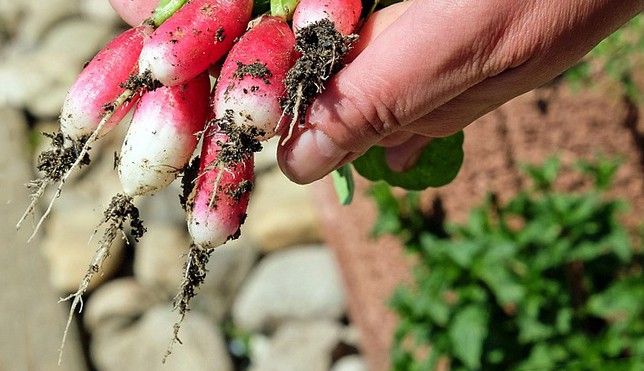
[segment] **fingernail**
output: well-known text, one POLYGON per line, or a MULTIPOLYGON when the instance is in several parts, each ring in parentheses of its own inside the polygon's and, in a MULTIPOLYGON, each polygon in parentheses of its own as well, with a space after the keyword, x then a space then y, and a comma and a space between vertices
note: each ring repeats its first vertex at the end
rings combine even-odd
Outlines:
POLYGON ((350 152, 341 149, 322 131, 314 129, 308 129, 298 136, 291 139, 293 143, 287 143, 286 153, 284 157, 286 161, 282 164, 282 169, 287 176, 292 180, 298 183, 309 183, 322 178, 337 167, 350 152))

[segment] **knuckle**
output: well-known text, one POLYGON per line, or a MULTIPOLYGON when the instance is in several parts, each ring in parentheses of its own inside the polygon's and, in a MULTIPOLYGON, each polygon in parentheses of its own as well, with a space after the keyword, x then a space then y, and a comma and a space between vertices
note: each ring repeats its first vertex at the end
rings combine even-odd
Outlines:
MULTIPOLYGON (((374 83, 381 88, 377 89, 365 89, 364 86, 357 86, 353 84, 349 86, 348 103, 352 106, 352 110, 359 116, 359 120, 364 123, 361 130, 365 131, 362 135, 368 135, 380 139, 399 130, 402 126, 397 113, 398 112, 396 99, 392 99, 392 94, 387 94, 387 89, 384 80, 380 83, 374 83)), ((373 80, 370 84, 374 84, 373 80)))

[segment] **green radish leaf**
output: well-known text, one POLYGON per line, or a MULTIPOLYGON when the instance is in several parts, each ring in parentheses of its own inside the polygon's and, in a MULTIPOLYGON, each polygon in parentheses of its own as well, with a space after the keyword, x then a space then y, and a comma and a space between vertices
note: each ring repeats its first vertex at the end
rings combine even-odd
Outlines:
POLYGON ((332 172, 332 175, 334 182, 335 189, 339 200, 342 205, 346 205, 350 204, 353 198, 354 191, 355 187, 354 182, 351 166, 349 165, 344 165, 344 166, 332 172))
POLYGON ((400 187, 410 190, 421 190, 431 187, 439 187, 450 183, 457 175, 461 167, 464 155, 462 146, 464 139, 463 131, 450 136, 442 138, 435 138, 423 151, 415 166, 407 171, 399 173, 392 171, 388 166, 385 159, 385 149, 377 146, 371 148, 361 157, 353 161, 353 165, 359 174, 372 181, 384 180, 391 185, 400 187))

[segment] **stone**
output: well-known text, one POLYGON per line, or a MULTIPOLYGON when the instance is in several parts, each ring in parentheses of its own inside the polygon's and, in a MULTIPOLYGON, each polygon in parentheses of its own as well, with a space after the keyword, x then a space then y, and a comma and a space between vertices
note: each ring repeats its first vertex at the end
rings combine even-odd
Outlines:
POLYGON ((153 222, 149 223, 144 220, 147 229, 146 233, 137 245, 135 250, 134 273, 143 286, 163 297, 170 298, 175 296, 183 278, 183 273, 185 261, 185 256, 189 250, 191 242, 185 228, 172 224, 153 222))
POLYGON ((89 60, 113 38, 118 34, 111 28, 101 23, 86 19, 78 18, 72 18, 56 25, 52 30, 47 33, 42 42, 42 49, 57 52, 68 56, 77 62, 77 66, 81 67, 84 62, 89 60))
POLYGON ((162 300, 156 296, 132 277, 126 277, 112 280, 103 285, 96 290, 87 301, 84 312, 83 321, 85 326, 90 333, 100 332, 106 327, 115 325, 120 327, 124 324, 129 324, 144 314, 149 309, 162 300))
POLYGON ((181 180, 177 179, 161 191, 155 194, 151 197, 145 197, 141 198, 141 216, 147 221, 151 223, 171 224, 179 226, 186 226, 186 216, 185 211, 181 206, 179 200, 179 196, 182 192, 180 181, 181 180))
MULTIPOLYGON (((25 12, 25 1, 0 0, 0 47, 6 39, 10 39, 16 34, 25 12)), ((0 48, 0 58, 5 50, 0 48)))
MULTIPOLYGON (((65 18, 71 17, 79 13, 80 0, 50 0, 46 1, 30 0, 26 0, 24 11, 25 16, 20 23, 17 35, 17 41, 21 44, 28 47, 35 45, 49 31, 54 28, 57 23, 65 18)), ((76 39, 69 39, 76 41, 76 39)))
POLYGON ((330 367, 332 358, 332 352, 339 342, 342 334, 342 325, 334 321, 321 319, 308 321, 295 321, 287 322, 280 326, 275 333, 263 350, 257 349, 252 349, 251 371, 280 371, 287 370, 310 371, 328 371, 330 367))
POLYGON ((311 243, 320 241, 319 223, 312 203, 309 186, 297 185, 286 178, 279 169, 273 169, 257 178, 256 184, 250 202, 246 222, 242 228, 242 233, 246 233, 258 243, 262 251, 268 252, 298 244, 311 243))
POLYGON ((182 323, 179 335, 184 344, 173 344, 172 353, 167 357, 166 362, 162 363, 173 335, 173 326, 177 318, 177 313, 171 311, 170 305, 157 305, 146 312, 129 326, 120 328, 114 327, 93 333, 93 341, 90 347, 91 356, 97 368, 102 371, 164 371, 168 370, 179 371, 233 371, 232 363, 228 354, 225 341, 217 325, 198 312, 192 311, 187 315, 182 323))
POLYGON ((279 137, 276 136, 262 143, 263 149, 259 152, 255 154, 255 172, 260 175, 265 172, 269 171, 277 167, 277 157, 276 153, 279 145, 279 137))
POLYGON ((17 50, 0 60, 0 80, 4 82, 0 87, 0 104, 9 103, 18 107, 27 107, 33 116, 50 119, 57 118, 68 90, 81 70, 84 63, 92 58, 116 33, 111 27, 107 27, 101 23, 76 18, 72 18, 52 27, 35 46, 21 51, 17 50))
POLYGON ((83 0, 80 4, 81 15, 85 18, 108 25, 121 25, 124 23, 111 6, 109 1, 101 0, 83 0))
MULTIPOLYGON (((56 86, 71 86, 81 68, 80 64, 73 58, 59 51, 42 49, 31 53, 16 55, 0 63, 0 85, 0 104, 10 104, 17 107, 27 106, 31 101, 38 100, 40 96, 54 90, 56 86)), ((60 101, 61 105, 65 97, 58 92, 54 100, 60 101)), ((59 113, 55 113, 56 118, 59 113)))
POLYGON ((251 273, 243 285, 234 303, 232 313, 235 324, 241 328, 250 331, 256 331, 278 327, 280 323, 292 319, 338 319, 345 313, 345 299, 341 280, 334 259, 325 247, 311 245, 275 252, 263 259, 251 273))
POLYGON ((28 111, 33 115, 40 118, 51 119, 59 117, 61 109, 68 91, 69 87, 69 86, 61 84, 52 85, 47 92, 36 93, 33 98, 24 103, 28 111))
MULTIPOLYGON (((91 243, 87 243, 100 218, 100 214, 82 210, 95 207, 97 203, 86 200, 80 200, 76 192, 69 191, 66 196, 70 196, 77 200, 78 209, 58 209, 53 212, 46 223, 45 228, 38 233, 45 233, 42 244, 44 253, 48 260, 50 269, 50 282, 58 290, 63 293, 75 292, 86 273, 98 247, 100 236, 93 238, 91 243)), ((102 266, 100 274, 94 275, 89 287, 89 292, 112 276, 119 266, 122 260, 125 241, 118 236, 110 248, 110 255, 102 266)), ((57 206, 65 202, 59 201, 57 206)))
POLYGON ((368 371, 367 365, 361 355, 349 355, 344 357, 340 359, 335 363, 331 369, 331 371, 368 371))
POLYGON ((42 255, 40 235, 30 243, 26 242, 31 232, 30 226, 27 222, 20 230, 16 231, 16 223, 26 208, 29 200, 28 192, 24 185, 31 176, 27 137, 26 132, 27 122, 19 110, 0 106, 0 116, 2 120, 0 127, 0 193, 3 199, 0 205, 0 280, 2 284, 2 293, 0 297, 0 328, 2 332, 0 339, 0 367, 4 370, 23 370, 44 371, 60 369, 72 371, 80 371, 87 370, 77 329, 73 327, 69 330, 62 366, 57 366, 59 348, 67 315, 66 306, 58 304, 59 294, 52 287, 49 282, 47 262, 42 255))

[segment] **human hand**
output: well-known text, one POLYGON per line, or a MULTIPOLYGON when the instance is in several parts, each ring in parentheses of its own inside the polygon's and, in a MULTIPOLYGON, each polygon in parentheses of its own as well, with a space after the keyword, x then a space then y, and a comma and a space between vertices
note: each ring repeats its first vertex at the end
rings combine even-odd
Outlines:
POLYGON ((330 80, 326 91, 316 98, 310 108, 306 127, 297 129, 293 137, 278 150, 278 160, 283 171, 292 180, 299 183, 308 183, 353 160, 373 145, 386 146, 387 161, 393 170, 402 171, 411 166, 431 139, 452 134, 511 99, 547 82, 574 64, 598 42, 642 10, 644 1, 576 0, 550 0, 517 2, 513 0, 436 0, 432 1, 414 0, 388 7, 374 14, 361 30, 359 42, 346 67, 330 80))
MULTIPOLYGON (((387 162, 393 170, 402 171, 412 166, 422 150, 433 138, 452 134, 511 99, 539 86, 557 76, 575 63, 596 44, 644 8, 644 0, 532 0, 520 2, 513 0, 412 0, 387 7, 372 15, 361 30, 359 41, 347 59, 349 64, 330 80, 326 90, 316 98, 310 108, 306 126, 295 130, 293 137, 278 149, 278 161, 284 173, 296 183, 310 183, 358 157, 373 145, 385 146, 387 162)), ((134 24, 149 16, 158 0, 109 0, 126 21, 134 24)))

